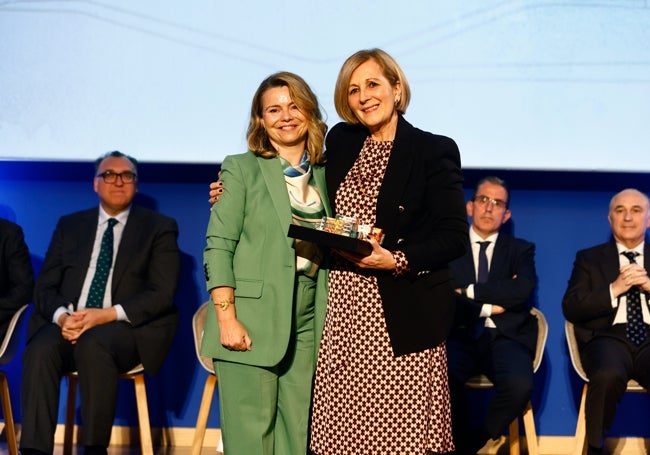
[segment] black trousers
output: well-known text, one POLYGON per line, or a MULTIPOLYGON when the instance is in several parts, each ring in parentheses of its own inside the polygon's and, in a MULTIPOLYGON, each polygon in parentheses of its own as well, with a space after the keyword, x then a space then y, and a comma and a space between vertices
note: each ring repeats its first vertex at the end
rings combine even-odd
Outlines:
POLYGON ((612 336, 597 336, 591 340, 580 349, 581 360, 589 381, 586 400, 586 432, 589 445, 601 448, 605 434, 610 427, 614 419, 617 405, 625 392, 629 379, 636 379, 646 390, 650 385, 650 342, 646 342, 638 348, 626 340, 622 324, 623 330, 616 331, 616 325, 612 331, 612 336))
POLYGON ((464 332, 460 332, 447 338, 447 344, 452 414, 452 425, 455 444, 461 448, 477 434, 483 434, 486 438, 477 442, 478 448, 470 447, 469 451, 476 451, 486 442, 488 436, 495 440, 503 434, 511 421, 522 413, 532 394, 533 384, 533 366, 534 354, 525 346, 517 341, 498 335, 495 329, 486 329, 479 339, 475 339, 464 332), (467 380, 478 373, 487 375, 495 387, 495 396, 490 400, 484 422, 471 422, 469 405, 464 385, 467 380))
POLYGON ((61 378, 67 372, 78 371, 78 380, 81 399, 81 414, 83 425, 84 444, 108 447, 116 408, 119 374, 128 371, 140 362, 132 327, 127 322, 114 322, 95 327, 83 333, 74 345, 62 338, 60 329, 55 323, 44 325, 29 341, 24 352, 21 397, 23 420, 20 449, 34 449, 48 453, 53 453, 55 428, 57 424, 61 378))

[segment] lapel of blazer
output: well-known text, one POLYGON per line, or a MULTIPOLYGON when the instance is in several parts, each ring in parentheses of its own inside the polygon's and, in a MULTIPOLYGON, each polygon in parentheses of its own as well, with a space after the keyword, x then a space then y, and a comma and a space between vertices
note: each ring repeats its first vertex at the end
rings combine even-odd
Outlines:
POLYGON ((604 245, 601 251, 602 259, 599 263, 598 266, 602 271, 608 283, 615 281, 619 274, 620 265, 620 261, 615 241, 612 241, 604 245))
POLYGON ((644 254, 643 258, 644 262, 644 267, 650 276, 650 245, 647 239, 645 239, 644 248, 644 254))
MULTIPOLYGON (((260 168, 265 184, 267 188, 281 229, 286 235, 289 227, 292 222, 291 208, 289 202, 287 189, 280 163, 279 158, 266 159, 257 157, 256 160, 260 168)), ((286 240, 289 247, 292 247, 294 239, 286 236, 286 240)))
POLYGON ((321 197, 321 200, 327 216, 332 216, 331 209, 327 192, 325 177, 325 170, 324 166, 312 166, 313 178, 321 197))
POLYGON ((507 258, 507 252, 510 246, 510 237, 506 234, 500 233, 497 238, 494 248, 488 276, 491 277, 501 277, 507 276, 507 272, 503 271, 504 266, 507 266, 506 260, 507 258))
POLYGON ((115 295, 120 281, 132 257, 138 253, 140 249, 139 240, 141 232, 142 218, 142 213, 139 207, 132 205, 126 224, 124 228, 118 249, 113 270, 112 282, 111 286, 112 296, 115 295))
POLYGON ((414 128, 399 114, 395 139, 385 174, 383 179, 378 197, 377 208, 377 226, 389 231, 393 231, 392 227, 397 220, 393 217, 389 216, 388 211, 398 205, 407 183, 413 161, 413 156, 416 151, 414 146, 412 133, 414 128))
POLYGON ((78 283, 77 298, 81 294, 81 290, 90 264, 97 228, 99 216, 99 208, 87 210, 79 219, 77 225, 76 240, 78 251, 79 265, 76 269, 78 274, 74 282, 78 283))
POLYGON ((85 261, 86 268, 82 267, 85 275, 87 269, 87 265, 89 265, 95 238, 97 232, 97 228, 99 217, 99 208, 88 210, 80 220, 78 224, 77 241, 80 249, 80 253, 84 259, 83 265, 85 261))

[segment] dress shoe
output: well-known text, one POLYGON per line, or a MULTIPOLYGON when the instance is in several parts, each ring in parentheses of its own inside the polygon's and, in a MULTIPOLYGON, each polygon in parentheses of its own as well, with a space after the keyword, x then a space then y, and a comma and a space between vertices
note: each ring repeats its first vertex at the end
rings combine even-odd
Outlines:
POLYGON ((85 446, 84 455, 107 455, 107 448, 103 446, 97 445, 93 445, 91 446, 85 446))
POLYGON ((48 453, 36 449, 24 448, 20 448, 19 452, 23 455, 48 455, 48 453))

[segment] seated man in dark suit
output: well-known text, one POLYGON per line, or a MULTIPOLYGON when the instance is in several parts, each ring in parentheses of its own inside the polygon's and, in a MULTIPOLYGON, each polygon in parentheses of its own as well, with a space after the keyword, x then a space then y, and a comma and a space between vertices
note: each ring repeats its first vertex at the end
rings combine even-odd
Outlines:
POLYGON ((30 256, 21 227, 5 219, 0 219, 0 342, 3 338, 10 320, 18 309, 31 301, 33 290, 33 274, 30 256))
POLYGON ((509 423, 523 411, 532 393, 533 381, 533 364, 537 334, 537 321, 530 313, 531 299, 536 283, 534 256, 535 248, 533 244, 498 231, 510 218, 508 187, 503 180, 491 176, 480 180, 471 200, 467 202, 467 212, 472 220, 469 237, 470 247, 465 255, 450 264, 453 286, 457 293, 454 325, 447 341, 448 359, 452 412, 452 426, 457 455, 474 454, 490 439, 498 439, 505 431, 509 423), (472 424, 464 384, 470 377, 480 373, 487 375, 495 386, 495 395, 490 401, 484 421, 472 424))
POLYGON ((634 189, 625 189, 614 196, 610 201, 608 218, 614 238, 606 243, 577 252, 573 270, 563 301, 563 313, 567 320, 573 323, 581 361, 589 380, 589 385, 586 398, 586 429, 589 455, 603 453, 603 439, 614 418, 617 405, 624 393, 629 379, 635 379, 647 390, 650 386, 650 339, 648 335, 650 283, 647 271, 650 266, 650 245, 645 243, 646 230, 650 224, 650 203, 646 195, 634 189))
POLYGON ((35 309, 28 328, 26 349, 24 354, 21 398, 23 419, 20 447, 23 454, 52 453, 57 420, 60 380, 65 373, 77 371, 81 397, 81 414, 86 455, 106 454, 115 413, 119 375, 142 363, 148 374, 155 374, 161 366, 174 337, 178 322, 178 314, 173 302, 180 266, 180 255, 177 243, 178 229, 175 220, 133 204, 138 181, 136 160, 119 152, 111 152, 96 160, 94 187, 100 206, 62 217, 56 227, 35 287, 35 309))

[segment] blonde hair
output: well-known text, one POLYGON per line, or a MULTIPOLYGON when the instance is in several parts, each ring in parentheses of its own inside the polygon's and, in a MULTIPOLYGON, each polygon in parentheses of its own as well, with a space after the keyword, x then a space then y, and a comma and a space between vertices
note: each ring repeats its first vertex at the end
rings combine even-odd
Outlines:
POLYGON ((288 72, 277 72, 264 79, 255 93, 252 101, 250 119, 247 134, 248 147, 254 153, 264 158, 271 158, 279 155, 270 141, 262 123, 262 96, 269 89, 279 87, 287 87, 292 101, 304 116, 308 125, 307 130, 307 149, 311 165, 324 163, 324 143, 327 126, 322 117, 317 97, 305 81, 298 75, 288 72))
POLYGON ((400 114, 405 114, 410 101, 411 93, 409 84, 403 71, 397 62, 389 54, 382 50, 374 47, 373 49, 361 50, 350 56, 343 64, 339 72, 336 83, 334 97, 334 102, 336 110, 340 117, 347 122, 355 124, 360 122, 350 107, 348 100, 348 89, 350 80, 353 72, 362 64, 371 59, 375 61, 382 68, 382 72, 393 88, 399 83, 401 87, 401 96, 395 107, 400 114))

